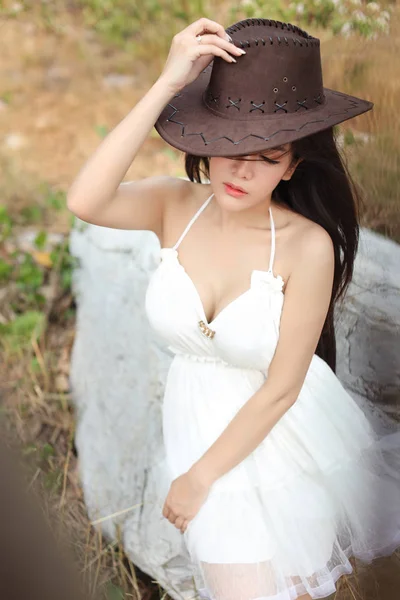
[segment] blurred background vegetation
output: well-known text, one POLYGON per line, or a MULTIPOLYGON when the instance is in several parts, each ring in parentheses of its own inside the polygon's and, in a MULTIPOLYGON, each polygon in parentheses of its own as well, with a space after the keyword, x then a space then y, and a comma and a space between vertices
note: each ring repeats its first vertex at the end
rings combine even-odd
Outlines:
MULTIPOLYGON (((364 193, 362 224, 400 243, 399 187, 400 159, 400 120, 397 112, 400 101, 400 4, 392 0, 377 3, 360 0, 243 0, 239 1, 213 0, 0 0, 0 45, 2 61, 0 76, 0 339, 1 421, 9 435, 18 439, 49 499, 57 508, 71 534, 82 575, 110 599, 163 597, 161 587, 134 568, 118 545, 105 545, 87 521, 77 474, 76 452, 73 442, 75 424, 68 383, 69 357, 74 338, 75 306, 71 291, 71 278, 74 261, 69 252, 68 235, 75 218, 66 210, 66 190, 82 165, 104 136, 120 121, 156 80, 164 65, 173 35, 202 15, 222 23, 225 28, 239 20, 253 16, 292 22, 320 38, 325 85, 375 102, 374 110, 340 125, 340 139, 354 177, 364 193)), ((167 145, 154 129, 127 174, 127 180, 160 173, 184 176, 182 154, 167 145)), ((340 598, 344 597, 352 585, 340 583, 340 598)))

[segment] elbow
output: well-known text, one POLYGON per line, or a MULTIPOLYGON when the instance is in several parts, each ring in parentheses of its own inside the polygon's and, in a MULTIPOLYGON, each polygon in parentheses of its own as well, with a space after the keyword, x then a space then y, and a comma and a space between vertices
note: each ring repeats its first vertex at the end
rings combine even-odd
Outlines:
POLYGON ((298 398, 299 394, 299 390, 293 390, 289 391, 281 397, 281 401, 285 403, 285 405, 289 406, 289 407, 294 405, 298 398))
POLYGON ((66 201, 66 208, 73 214, 77 217, 83 220, 87 220, 86 219, 84 212, 82 208, 83 203, 81 199, 77 199, 76 197, 73 198, 72 196, 67 194, 66 201))
POLYGON ((289 407, 294 405, 298 398, 301 390, 301 386, 295 385, 290 386, 285 386, 279 390, 279 391, 275 396, 276 401, 285 405, 289 407))
POLYGON ((290 387, 286 386, 277 388, 276 386, 268 385, 268 379, 259 391, 259 395, 260 409, 263 413, 266 407, 268 411, 272 405, 283 405, 289 407, 295 403, 298 397, 300 390, 296 387, 290 387))
POLYGON ((75 213, 79 206, 79 204, 81 204, 77 198, 73 196, 73 194, 69 191, 68 190, 66 197, 66 206, 68 210, 75 213))
POLYGON ((281 397, 284 402, 290 406, 294 405, 298 398, 300 394, 301 390, 303 386, 304 380, 300 381, 302 382, 294 383, 287 387, 282 391, 282 395, 281 397))
POLYGON ((261 402, 267 400, 267 403, 282 404, 290 407, 296 402, 301 392, 304 382, 304 377, 300 376, 294 377, 295 376, 288 377, 278 376, 269 372, 265 381, 260 390, 261 402))
POLYGON ((87 198, 88 194, 82 189, 79 191, 80 186, 75 183, 77 182, 72 182, 66 194, 66 206, 68 210, 80 218, 83 213, 83 208, 87 202, 87 198))
POLYGON ((74 213, 75 215, 76 213, 77 200, 73 200, 72 195, 67 192, 66 199, 66 207, 69 211, 74 213))

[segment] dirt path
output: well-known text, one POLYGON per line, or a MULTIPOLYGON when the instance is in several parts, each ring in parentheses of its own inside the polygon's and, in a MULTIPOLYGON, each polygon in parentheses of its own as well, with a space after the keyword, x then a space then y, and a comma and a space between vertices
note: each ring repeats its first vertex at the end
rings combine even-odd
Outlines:
MULTIPOLYGON (((0 87, 2 100, 0 104, 0 136, 3 141, 0 151, 0 165, 2 182, 7 184, 6 190, 26 188, 44 180, 57 188, 66 189, 91 152, 100 144, 102 132, 112 129, 129 111, 157 79, 157 72, 152 76, 148 66, 136 61, 129 67, 126 54, 119 50, 110 50, 101 45, 92 34, 71 23, 65 23, 65 33, 61 36, 46 32, 32 22, 22 20, 1 22, 0 50, 3 68, 0 73, 0 87)), ((167 149, 153 129, 125 178, 139 178, 158 173, 183 174, 182 165, 170 160, 175 151, 167 149)))

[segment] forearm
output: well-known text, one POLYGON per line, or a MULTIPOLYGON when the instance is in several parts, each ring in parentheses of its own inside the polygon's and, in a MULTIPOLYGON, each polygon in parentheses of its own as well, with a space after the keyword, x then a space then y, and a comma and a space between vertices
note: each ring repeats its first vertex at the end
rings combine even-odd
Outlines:
POLYGON ((197 480, 208 486, 245 459, 265 438, 274 426, 292 405, 293 401, 288 396, 278 397, 268 389, 268 385, 264 384, 241 408, 218 438, 195 464, 191 467, 190 471, 197 480))
POLYGON ((165 106, 173 98, 175 91, 160 77, 142 98, 117 126, 109 133, 83 166, 70 187, 67 194, 67 203, 71 209, 84 201, 85 209, 90 213, 99 209, 112 199, 118 187, 165 106))

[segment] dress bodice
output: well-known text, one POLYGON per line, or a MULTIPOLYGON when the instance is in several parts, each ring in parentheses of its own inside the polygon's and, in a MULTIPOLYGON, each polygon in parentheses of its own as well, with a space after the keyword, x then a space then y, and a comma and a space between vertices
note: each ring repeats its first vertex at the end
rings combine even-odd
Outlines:
POLYGON ((169 349, 175 354, 185 354, 200 361, 220 361, 226 364, 243 368, 253 368, 266 371, 274 353, 279 336, 279 327, 284 298, 283 290, 284 282, 281 276, 273 274, 273 265, 275 253, 275 229, 271 207, 269 209, 271 228, 271 243, 269 267, 267 271, 255 269, 251 271, 249 285, 247 289, 222 309, 212 320, 208 322, 200 296, 191 278, 179 260, 178 247, 192 225, 209 203, 215 194, 211 194, 191 219, 175 245, 170 248, 160 248, 160 263, 150 277, 145 298, 145 311, 151 326, 168 344, 169 349))

